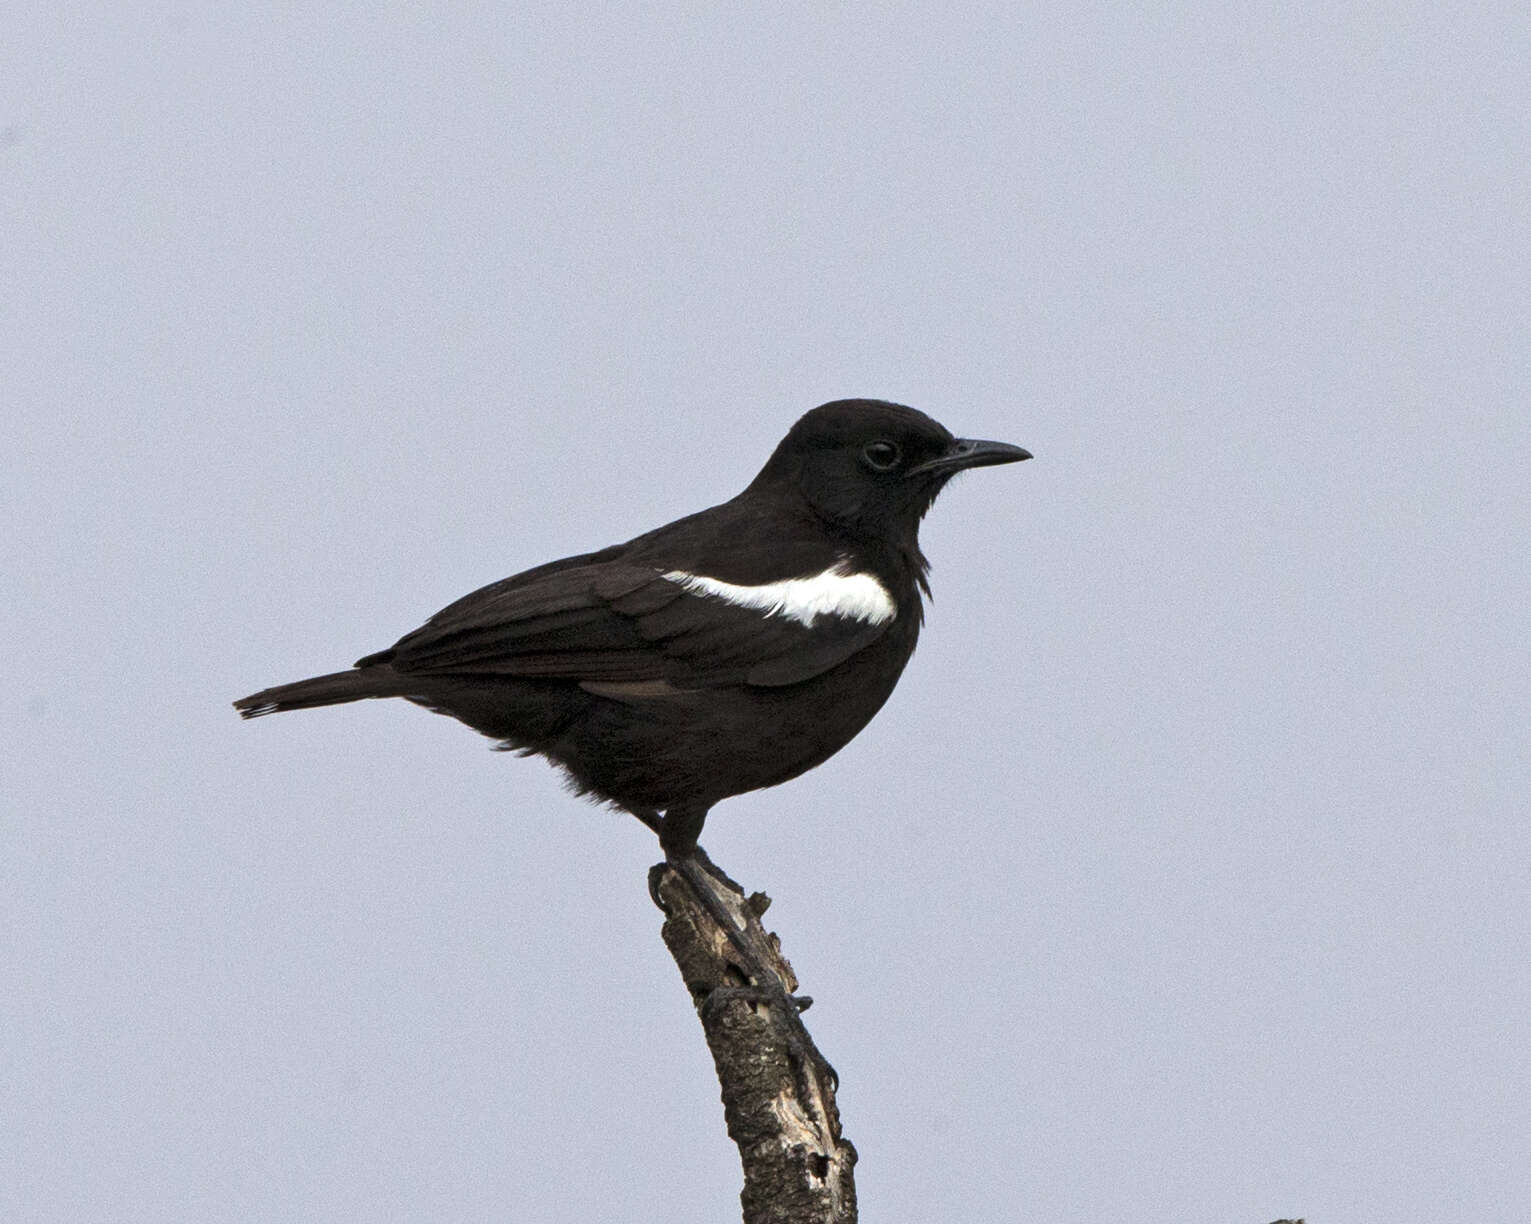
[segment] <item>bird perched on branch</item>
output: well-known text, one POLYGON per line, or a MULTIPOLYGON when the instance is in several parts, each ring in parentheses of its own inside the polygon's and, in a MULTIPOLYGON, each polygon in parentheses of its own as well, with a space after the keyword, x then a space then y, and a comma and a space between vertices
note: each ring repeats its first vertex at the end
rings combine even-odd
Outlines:
POLYGON ((724 798, 786 781, 821 763, 849 742, 885 703, 916 646, 929 567, 916 542, 918 525, 945 483, 959 470, 1030 459, 1028 451, 1005 443, 958 438, 916 409, 874 400, 843 400, 812 409, 795 424, 749 487, 733 499, 603 550, 548 563, 485 587, 451 604, 386 650, 363 657, 352 669, 263 690, 233 703, 244 717, 379 697, 398 697, 449 715, 516 752, 542 755, 563 768, 579 790, 632 813, 656 830, 670 860, 690 859, 709 808, 724 798))

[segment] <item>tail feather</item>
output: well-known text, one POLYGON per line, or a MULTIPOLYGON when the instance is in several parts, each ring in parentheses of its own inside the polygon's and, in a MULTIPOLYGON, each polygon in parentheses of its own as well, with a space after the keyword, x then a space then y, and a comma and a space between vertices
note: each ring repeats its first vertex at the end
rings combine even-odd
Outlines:
POLYGON ((266 689, 232 703, 243 718, 249 719, 276 712, 338 704, 369 698, 401 695, 397 677, 390 668, 379 667, 351 670, 324 675, 266 689))

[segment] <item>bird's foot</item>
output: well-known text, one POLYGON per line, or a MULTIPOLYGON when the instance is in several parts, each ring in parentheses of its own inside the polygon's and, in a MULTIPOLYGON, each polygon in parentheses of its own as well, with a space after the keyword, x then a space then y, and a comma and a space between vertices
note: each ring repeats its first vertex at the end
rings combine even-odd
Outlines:
MULTIPOLYGON (((726 888, 743 896, 744 889, 713 862, 701 846, 696 845, 691 855, 712 877, 726 888)), ((763 894, 755 894, 746 900, 746 904, 751 904, 756 896, 763 896, 763 894)), ((764 907, 756 910, 757 916, 764 913, 764 907)), ((766 905, 770 904, 767 898, 766 905)))
MULTIPOLYGON (((758 892, 745 897, 741 886, 715 865, 699 847, 692 856, 679 860, 670 859, 651 868, 648 877, 648 889, 655 906, 665 912, 668 908, 660 892, 660 885, 666 871, 673 870, 684 880, 712 921, 724 934, 734 955, 733 970, 746 985, 726 989, 755 989, 761 984, 781 981, 779 975, 764 964, 753 946, 746 930, 733 916, 717 893, 715 886, 720 885, 742 898, 741 904, 757 921, 770 906, 770 897, 758 892)), ((798 1011, 806 1010, 813 1002, 808 996, 794 996, 781 987, 781 996, 795 1001, 798 1011)))
POLYGON ((805 1076, 810 1068, 828 1082, 831 1091, 837 1091, 839 1084, 838 1073, 812 1042, 800 1017, 813 1003, 812 997, 791 994, 779 985, 720 986, 713 989, 699 1005, 704 1021, 713 1019, 717 1011, 730 1003, 739 1002, 780 1010, 785 1017, 784 1032, 788 1055, 798 1081, 799 1099, 805 1101, 813 1099, 805 1076))
MULTIPOLYGON (((755 949, 751 945, 745 930, 728 910, 717 890, 719 884, 743 898, 743 889, 713 865, 698 846, 692 853, 682 857, 668 858, 668 866, 680 875, 714 923, 723 932, 736 955, 740 969, 751 982, 764 983, 779 980, 763 964, 755 949)), ((651 877, 651 891, 655 881, 651 877)))
POLYGON ((783 989, 767 986, 749 985, 745 986, 720 986, 712 989, 700 1005, 705 1015, 709 1016, 724 1004, 737 1001, 760 1005, 785 1005, 800 1015, 812 1006, 813 1000, 811 996, 790 994, 783 989))
MULTIPOLYGON (((780 1014, 789 1056, 802 1100, 807 1101, 814 1097, 809 1080, 815 1076, 830 1083, 832 1090, 838 1086, 838 1075, 814 1045, 800 1017, 812 1003, 811 997, 791 994, 781 972, 771 967, 750 938, 750 932, 730 914, 715 885, 725 883, 757 919, 770 902, 762 893, 745 897, 742 888, 713 864, 699 848, 694 853, 666 864, 679 874, 715 925, 723 932, 733 953, 734 970, 744 978, 744 984, 715 986, 700 1004, 705 1019, 711 1019, 718 1008, 737 1001, 770 1008, 780 1014)), ((658 881, 664 870, 663 865, 650 874, 650 891, 657 895, 658 881)))

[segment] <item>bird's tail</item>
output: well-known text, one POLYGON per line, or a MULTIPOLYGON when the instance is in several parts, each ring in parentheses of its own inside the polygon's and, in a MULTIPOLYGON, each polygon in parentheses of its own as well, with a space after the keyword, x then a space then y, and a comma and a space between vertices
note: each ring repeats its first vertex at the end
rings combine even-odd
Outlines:
POLYGON ((398 678, 391 668, 378 667, 351 670, 324 675, 266 689, 232 703, 243 718, 249 719, 276 712, 338 704, 369 698, 401 695, 398 678))

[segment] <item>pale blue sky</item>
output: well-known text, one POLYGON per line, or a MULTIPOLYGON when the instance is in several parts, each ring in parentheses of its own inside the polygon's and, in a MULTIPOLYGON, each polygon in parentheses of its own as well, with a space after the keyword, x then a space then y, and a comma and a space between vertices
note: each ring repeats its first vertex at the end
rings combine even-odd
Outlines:
POLYGON ((1517 6, 1290 6, 688 6, 325 6, 317 12, 153 4, 16 10, 0 43, 0 379, 6 411, 0 618, 9 658, 0 710, 0 1216, 9 1221, 736 1219, 739 1172, 703 1043, 643 884, 657 850, 639 824, 566 797, 552 771, 398 702, 239 722, 230 699, 382 648, 453 597, 531 564, 615 541, 735 493, 801 411, 846 394, 908 401, 962 433, 1024 444, 1036 461, 960 479, 926 521, 936 596, 921 647, 889 707, 848 750, 805 779, 716 808, 705 843, 735 876, 777 898, 770 917, 816 1005, 810 1027, 838 1071, 866 1220, 1206 1221, 1522 1221, 1531 1215, 1531 681, 1526 642, 1531 441, 1531 23, 1517 6))

